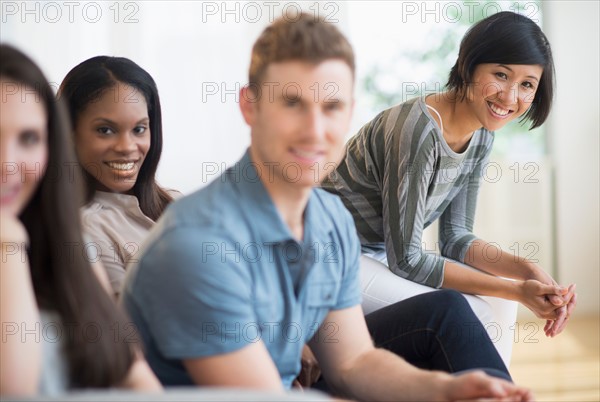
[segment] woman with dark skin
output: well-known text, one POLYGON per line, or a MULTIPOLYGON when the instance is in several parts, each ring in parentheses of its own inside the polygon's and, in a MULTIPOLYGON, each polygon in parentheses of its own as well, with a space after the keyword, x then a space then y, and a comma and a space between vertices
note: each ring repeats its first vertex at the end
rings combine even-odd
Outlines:
POLYGON ((0 45, 0 79, 2 96, 0 118, 0 161, 2 172, 0 199, 2 260, 0 270, 2 333, 3 341, 0 346, 0 394, 14 396, 42 394, 55 394, 78 388, 118 387, 141 390, 160 390, 161 386, 143 358, 137 344, 131 342, 128 319, 116 305, 96 276, 84 251, 78 211, 81 197, 80 176, 69 169, 75 161, 66 111, 61 102, 57 102, 47 81, 37 66, 18 50, 6 45, 0 45), (39 336, 27 336, 23 342, 21 331, 40 328, 39 336), (103 336, 94 337, 84 330, 91 326, 103 336), (56 338, 41 328, 57 328, 56 338))
POLYGON ((131 259, 135 259, 141 243, 173 197, 173 192, 167 192, 156 183, 155 176, 162 150, 162 122, 160 101, 156 85, 149 73, 129 59, 120 57, 97 56, 80 63, 67 74, 59 89, 59 96, 68 105, 72 123, 77 156, 86 182, 86 205, 82 213, 83 228, 107 273, 114 293, 118 297, 125 274, 126 266, 131 259))

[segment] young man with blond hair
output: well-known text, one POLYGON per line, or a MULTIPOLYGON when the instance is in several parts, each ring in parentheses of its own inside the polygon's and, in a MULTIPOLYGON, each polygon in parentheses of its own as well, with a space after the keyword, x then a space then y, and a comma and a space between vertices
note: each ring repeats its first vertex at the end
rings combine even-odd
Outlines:
POLYGON ((248 86, 240 91, 240 109, 251 130, 251 145, 240 161, 205 188, 174 203, 158 222, 136 265, 130 267, 122 298, 144 340, 148 361, 164 384, 245 387, 279 391, 289 388, 300 371, 300 356, 306 343, 313 350, 330 388, 337 394, 361 400, 449 400, 483 398, 531 399, 529 391, 479 371, 457 375, 417 368, 398 356, 410 349, 414 360, 424 359, 421 365, 452 372, 492 364, 492 369, 508 374, 488 337, 462 297, 454 291, 435 292, 384 309, 365 319, 361 310, 358 266, 360 246, 352 218, 337 197, 315 188, 340 160, 353 109, 354 54, 346 38, 333 26, 306 14, 293 21, 277 20, 263 32, 253 47, 248 86), (376 343, 383 343, 395 353, 374 346, 369 329, 376 343), (470 321, 467 326, 451 322, 456 319, 470 321))

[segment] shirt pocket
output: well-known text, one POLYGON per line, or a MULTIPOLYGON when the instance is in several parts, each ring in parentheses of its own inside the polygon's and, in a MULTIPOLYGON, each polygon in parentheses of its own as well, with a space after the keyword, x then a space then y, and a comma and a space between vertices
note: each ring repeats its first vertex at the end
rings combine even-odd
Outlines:
POLYGON ((333 281, 329 281, 325 282, 317 282, 309 284, 307 291, 307 305, 311 308, 324 308, 326 307, 331 308, 336 305, 340 283, 333 281))

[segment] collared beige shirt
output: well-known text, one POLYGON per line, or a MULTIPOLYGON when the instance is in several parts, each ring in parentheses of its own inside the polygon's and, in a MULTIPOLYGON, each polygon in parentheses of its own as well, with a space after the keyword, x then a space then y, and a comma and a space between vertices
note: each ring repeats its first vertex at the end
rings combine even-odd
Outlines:
POLYGON ((123 194, 96 191, 93 200, 86 206, 82 208, 82 226, 87 239, 85 248, 87 255, 91 262, 101 262, 106 271, 115 296, 118 297, 125 277, 126 267, 130 262, 135 262, 142 243, 155 222, 144 214, 140 208, 137 196, 123 194))

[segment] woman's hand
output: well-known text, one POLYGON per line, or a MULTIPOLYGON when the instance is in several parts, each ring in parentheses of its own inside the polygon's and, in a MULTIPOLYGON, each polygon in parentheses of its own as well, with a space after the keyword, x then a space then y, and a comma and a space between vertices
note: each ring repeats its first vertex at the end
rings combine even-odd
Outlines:
POLYGON ((28 237, 27 232, 24 226, 20 220, 16 217, 12 215, 5 213, 0 213, 0 240, 2 243, 2 247, 8 246, 9 243, 13 243, 19 246, 22 244, 28 245, 28 237))
POLYGON ((28 239, 27 231, 21 222, 17 217, 0 212, 0 244, 1 248, 0 269, 0 314, 2 326, 2 341, 0 345, 0 394, 12 396, 31 396, 36 394, 41 371, 42 353, 41 343, 33 337, 24 337, 22 332, 23 328, 31 330, 40 326, 40 318, 29 267, 26 250, 28 239))
MULTIPOLYGON (((547 295, 548 300, 553 304, 560 307, 557 310, 557 315, 554 320, 548 319, 544 328, 545 336, 553 337, 561 333, 566 327, 569 318, 576 306, 577 302, 577 294, 575 293, 576 285, 572 283, 568 288, 567 292, 561 296, 552 294, 547 295)), ((554 279, 538 266, 532 263, 530 269, 532 273, 529 275, 529 279, 533 279, 545 284, 558 286, 558 283, 554 279)))
POLYGON ((521 282, 519 301, 535 313, 538 318, 543 318, 549 320, 557 320, 560 308, 567 304, 563 302, 562 296, 568 294, 568 289, 554 284, 551 285, 543 283, 537 280, 531 279, 521 282), (560 305, 557 305, 551 302, 549 296, 559 296, 559 299, 553 298, 555 300, 559 300, 560 305))
POLYGON ((566 295, 562 296, 565 304, 557 310, 557 316, 556 320, 547 320, 544 330, 545 334, 549 337, 553 337, 561 333, 566 327, 566 325, 577 303, 577 295, 575 292, 576 286, 577 285, 573 284, 568 287, 568 291, 566 295))
POLYGON ((317 381, 321 374, 321 372, 318 361, 308 346, 305 345, 302 352, 301 363, 302 366, 301 371, 297 378, 294 381, 294 387, 303 388, 309 388, 317 381))

